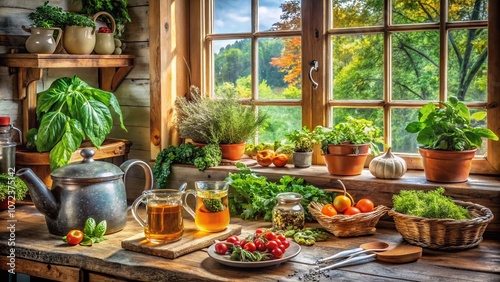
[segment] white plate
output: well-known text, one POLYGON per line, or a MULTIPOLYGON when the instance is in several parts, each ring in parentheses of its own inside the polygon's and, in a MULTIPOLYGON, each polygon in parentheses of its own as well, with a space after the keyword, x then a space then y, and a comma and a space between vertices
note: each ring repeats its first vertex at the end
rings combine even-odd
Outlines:
POLYGON ((300 245, 294 242, 290 241, 290 246, 285 252, 282 258, 255 262, 248 262, 236 261, 230 260, 229 255, 220 255, 215 252, 215 243, 208 248, 208 252, 209 256, 213 258, 220 263, 224 265, 236 267, 247 268, 254 268, 271 266, 279 264, 287 261, 296 256, 300 253, 301 249, 300 245))

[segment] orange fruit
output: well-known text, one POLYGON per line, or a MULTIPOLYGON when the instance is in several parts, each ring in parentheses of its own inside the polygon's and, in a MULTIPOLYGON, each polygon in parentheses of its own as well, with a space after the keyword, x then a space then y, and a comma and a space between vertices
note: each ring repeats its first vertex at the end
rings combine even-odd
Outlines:
POLYGON ((288 162, 288 155, 284 154, 276 154, 272 159, 272 163, 277 167, 285 167, 288 162))
POLYGON ((364 198, 364 199, 359 200, 356 204, 355 207, 359 209, 360 211, 364 213, 373 211, 374 207, 374 203, 369 199, 364 198))
POLYGON ((348 207, 344 212, 344 215, 352 215, 361 213, 361 212, 358 208, 351 206, 352 207, 348 207))
POLYGON ((351 207, 352 203, 349 197, 348 197, 344 195, 340 195, 334 198, 333 204, 334 208, 339 212, 344 212, 347 208, 351 207))
POLYGON ((329 216, 333 216, 337 215, 337 211, 336 210, 332 204, 328 204, 324 205, 321 211, 322 214, 329 216))
POLYGON ((268 165, 272 164, 272 160, 274 156, 274 151, 272 150, 262 150, 257 152, 256 159, 258 164, 265 167, 270 166, 268 165))

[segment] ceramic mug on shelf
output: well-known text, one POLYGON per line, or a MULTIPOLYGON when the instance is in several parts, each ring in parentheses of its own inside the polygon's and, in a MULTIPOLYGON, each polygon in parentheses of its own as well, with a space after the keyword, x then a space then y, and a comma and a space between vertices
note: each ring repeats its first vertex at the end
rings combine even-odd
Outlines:
POLYGON ((145 191, 142 195, 137 198, 132 205, 131 210, 133 216, 140 225, 144 227, 144 233, 146 238, 149 242, 159 244, 173 242, 181 239, 184 231, 184 226, 182 214, 184 189, 187 184, 183 184, 179 190, 169 189, 157 189, 145 191), (146 219, 144 220, 138 213, 137 209, 142 202, 146 205, 146 219))
POLYGON ((225 181, 196 181, 195 184, 196 190, 188 190, 185 195, 183 205, 186 210, 195 220, 195 224, 199 230, 209 232, 218 232, 224 230, 229 224, 230 220, 230 216, 228 204, 228 192, 229 182, 225 181), (196 197, 196 206, 194 211, 187 205, 187 198, 190 194, 196 197))

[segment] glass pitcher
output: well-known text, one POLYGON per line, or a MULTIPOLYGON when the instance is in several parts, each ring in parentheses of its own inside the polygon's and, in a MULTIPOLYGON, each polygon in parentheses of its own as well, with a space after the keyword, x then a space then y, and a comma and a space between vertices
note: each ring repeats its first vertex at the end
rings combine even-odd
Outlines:
POLYGON ((228 204, 228 192, 229 182, 223 181, 197 181, 195 184, 196 190, 188 190, 185 195, 183 204, 186 211, 194 218, 196 226, 200 230, 208 232, 218 232, 224 230, 229 224, 230 220, 230 216, 228 204), (187 198, 190 194, 196 197, 196 206, 194 211, 187 205, 187 198))

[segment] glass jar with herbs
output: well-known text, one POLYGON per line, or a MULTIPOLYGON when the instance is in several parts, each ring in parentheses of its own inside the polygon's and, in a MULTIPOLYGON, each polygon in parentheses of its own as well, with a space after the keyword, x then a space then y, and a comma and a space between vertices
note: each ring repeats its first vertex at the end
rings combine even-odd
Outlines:
POLYGON ((277 205, 273 209, 272 216, 273 228, 278 230, 295 229, 304 229, 305 218, 304 209, 300 202, 302 199, 302 195, 298 193, 290 192, 286 192, 284 193, 280 193, 276 196, 278 201, 277 205))

